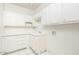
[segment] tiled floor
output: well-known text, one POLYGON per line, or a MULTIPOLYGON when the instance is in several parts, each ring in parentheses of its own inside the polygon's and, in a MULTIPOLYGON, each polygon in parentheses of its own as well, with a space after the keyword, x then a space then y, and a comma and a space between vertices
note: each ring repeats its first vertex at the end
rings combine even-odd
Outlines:
POLYGON ((17 52, 15 52, 7 55, 34 55, 34 53, 29 49, 25 49, 17 52))
MULTIPOLYGON (((29 49, 25 49, 17 52, 15 52, 7 55, 36 55, 29 49)), ((43 54, 40 55, 48 55, 48 53, 46 52, 43 53, 43 54)))

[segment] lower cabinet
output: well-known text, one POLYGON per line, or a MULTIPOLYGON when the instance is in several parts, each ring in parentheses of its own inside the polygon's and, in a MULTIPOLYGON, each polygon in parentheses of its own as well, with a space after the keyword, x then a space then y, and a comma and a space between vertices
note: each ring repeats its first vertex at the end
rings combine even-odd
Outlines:
POLYGON ((16 50, 27 47, 27 42, 26 44, 27 40, 25 35, 23 36, 16 36, 10 37, 6 37, 5 40, 6 45, 5 46, 5 52, 8 52, 16 50))
POLYGON ((2 37, 0 37, 0 55, 4 50, 4 40, 3 42, 4 38, 2 37))
POLYGON ((47 48, 46 43, 46 37, 41 35, 37 35, 39 36, 32 36, 30 40, 30 45, 31 49, 35 51, 36 53, 40 54, 45 51, 46 51, 47 48))

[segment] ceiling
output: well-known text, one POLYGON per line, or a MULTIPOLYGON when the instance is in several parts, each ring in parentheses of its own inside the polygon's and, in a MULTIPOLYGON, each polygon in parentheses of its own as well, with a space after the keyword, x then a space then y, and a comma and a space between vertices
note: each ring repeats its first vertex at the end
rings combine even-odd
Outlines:
POLYGON ((49 3, 14 3, 17 5, 30 9, 35 10, 40 7, 49 3))

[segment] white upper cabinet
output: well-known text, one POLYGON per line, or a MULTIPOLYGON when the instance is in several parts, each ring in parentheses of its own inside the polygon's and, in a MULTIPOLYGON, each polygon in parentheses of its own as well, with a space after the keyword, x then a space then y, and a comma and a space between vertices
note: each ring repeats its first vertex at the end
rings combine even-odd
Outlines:
POLYGON ((43 24, 47 24, 50 25, 58 23, 60 23, 62 20, 61 15, 62 17, 61 13, 62 9, 61 11, 61 3, 56 3, 58 4, 51 4, 45 8, 42 12, 43 16, 42 14, 42 20, 43 24))
POLYGON ((79 20, 79 3, 64 3, 62 4, 63 8, 63 17, 66 21, 79 20))
POLYGON ((25 26, 24 17, 24 13, 23 15, 20 11, 19 13, 20 7, 15 5, 9 4, 5 4, 4 17, 4 25, 7 26, 25 26))
POLYGON ((65 24, 69 23, 73 23, 71 22, 75 23, 79 22, 79 4, 77 3, 54 3, 56 4, 51 4, 49 5, 41 11, 42 19, 42 24, 45 25, 51 25, 64 24, 66 21, 67 23, 65 24))
POLYGON ((18 13, 12 12, 5 12, 4 19, 4 25, 9 26, 24 26, 25 24, 24 19, 24 15, 18 13))
POLYGON ((26 15, 30 15, 31 13, 31 11, 26 9, 26 8, 12 4, 5 4, 4 13, 4 25, 7 26, 25 26, 25 19, 26 15))

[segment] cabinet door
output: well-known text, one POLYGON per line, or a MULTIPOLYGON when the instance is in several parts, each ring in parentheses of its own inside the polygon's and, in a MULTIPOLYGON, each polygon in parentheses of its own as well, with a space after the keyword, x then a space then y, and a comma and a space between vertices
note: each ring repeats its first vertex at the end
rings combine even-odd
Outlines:
POLYGON ((44 36, 37 36, 33 37, 33 35, 30 40, 30 46, 35 52, 40 54, 41 53, 45 51, 46 49, 47 51, 46 41, 46 37, 44 36))
POLYGON ((74 20, 78 20, 79 18, 79 4, 77 3, 64 3, 63 6, 63 18, 67 21, 74 20))
POLYGON ((18 13, 12 12, 7 12, 9 11, 3 13, 5 14, 4 17, 4 25, 13 26, 24 26, 25 25, 24 20, 24 15, 18 13))
POLYGON ((5 48, 6 50, 4 51, 8 52, 20 49, 27 47, 27 42, 28 38, 27 40, 26 36, 14 36, 12 37, 6 37, 5 40, 5 45, 6 43, 5 48))
POLYGON ((5 51, 8 52, 18 49, 16 47, 16 42, 14 37, 6 37, 5 40, 5 45, 6 43, 5 47, 5 51))
POLYGON ((45 10, 42 11, 44 11, 43 16, 43 22, 47 23, 45 24, 50 24, 57 23, 61 22, 62 18, 61 17, 61 4, 59 3, 55 4, 52 4, 48 6, 45 10))
POLYGON ((24 36, 20 36, 16 37, 15 42, 16 40, 16 45, 17 47, 15 48, 19 49, 27 47, 27 45, 28 39, 26 35, 22 35, 24 36))
POLYGON ((4 43, 3 38, 4 37, 0 37, 0 52, 1 54, 4 50, 3 46, 4 47, 3 41, 4 43))

